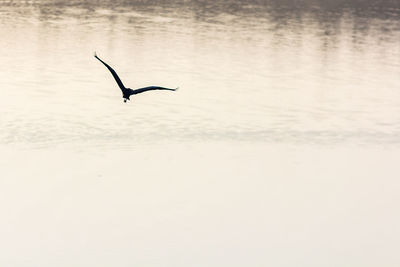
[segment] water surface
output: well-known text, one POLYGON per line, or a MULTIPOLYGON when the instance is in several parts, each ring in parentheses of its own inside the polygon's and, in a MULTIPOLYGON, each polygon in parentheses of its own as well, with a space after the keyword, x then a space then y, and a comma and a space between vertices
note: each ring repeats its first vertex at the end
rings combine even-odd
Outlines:
POLYGON ((0 265, 6 266, 399 266, 400 215, 397 210, 400 145, 400 5, 393 1, 204 1, 0 1, 0 150, 0 210, 3 215, 0 225, 0 265), (124 104, 119 89, 108 70, 93 57, 94 51, 117 71, 125 85, 132 88, 153 85, 181 88, 176 92, 150 92, 134 96, 129 104, 124 104))

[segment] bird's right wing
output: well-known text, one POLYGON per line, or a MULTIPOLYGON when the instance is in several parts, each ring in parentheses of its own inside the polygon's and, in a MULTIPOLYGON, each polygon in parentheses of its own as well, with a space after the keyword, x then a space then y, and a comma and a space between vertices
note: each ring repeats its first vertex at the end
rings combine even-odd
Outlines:
POLYGON ((122 82, 115 71, 106 63, 103 61, 95 54, 94 57, 97 59, 106 66, 113 76, 121 90, 125 90, 126 89, 122 82))
POLYGON ((157 86, 149 86, 147 87, 141 88, 133 90, 131 88, 130 93, 132 94, 136 94, 152 90, 166 90, 175 91, 179 88, 168 88, 157 86))

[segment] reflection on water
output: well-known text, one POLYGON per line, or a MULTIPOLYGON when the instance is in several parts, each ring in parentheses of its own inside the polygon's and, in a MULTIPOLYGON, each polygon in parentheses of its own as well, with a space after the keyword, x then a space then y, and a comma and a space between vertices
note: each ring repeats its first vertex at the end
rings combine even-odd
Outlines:
POLYGON ((391 1, 382 1, 375 5, 364 1, 248 1, 140 1, 133 3, 121 1, 1 1, 0 5, 1 35, 1 52, 0 79, 3 95, 1 100, 0 143, 37 143, 41 144, 87 140, 110 140, 123 143, 132 139, 153 141, 171 137, 177 140, 222 140, 226 139, 291 143, 399 143, 399 126, 400 22, 400 6, 391 1), (126 85, 133 88, 153 84, 181 88, 178 94, 149 93, 135 97, 131 105, 122 105, 119 92, 110 75, 92 57, 94 50, 115 68, 126 85))
POLYGON ((124 0, 0 0, 0 215, 0 266, 86 267, 91 266, 169 266, 173 267, 314 266, 399 266, 399 191, 398 166, 400 138, 400 4, 390 0, 255 0, 251 1, 171 0, 128 1, 124 0), (120 91, 107 69, 93 57, 94 51, 117 71, 126 86, 133 88, 154 85, 181 88, 176 92, 149 92, 132 97, 130 104, 124 104, 120 91))

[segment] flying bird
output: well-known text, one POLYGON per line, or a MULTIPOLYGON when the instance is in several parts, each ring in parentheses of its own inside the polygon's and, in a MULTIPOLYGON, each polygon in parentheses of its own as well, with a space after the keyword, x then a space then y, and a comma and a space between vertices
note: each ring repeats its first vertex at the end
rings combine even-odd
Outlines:
POLYGON ((122 92, 125 104, 127 100, 130 100, 130 96, 133 95, 152 90, 165 90, 176 91, 179 87, 174 89, 157 86, 150 86, 133 90, 134 89, 129 88, 126 88, 117 74, 110 66, 98 57, 95 52, 94 57, 97 59, 103 64, 104 64, 111 73, 113 76, 118 85, 122 92))

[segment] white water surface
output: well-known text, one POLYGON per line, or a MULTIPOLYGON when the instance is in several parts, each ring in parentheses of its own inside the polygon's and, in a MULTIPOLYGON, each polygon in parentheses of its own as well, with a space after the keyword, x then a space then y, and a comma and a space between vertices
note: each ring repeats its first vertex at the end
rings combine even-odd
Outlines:
POLYGON ((400 156, 400 6, 392 1, 285 1, 78 1, 0 1, 0 266, 27 267, 86 266, 219 266, 400 266, 399 160, 400 156), (181 88, 175 92, 154 91, 134 96, 130 103, 124 104, 119 90, 109 71, 93 57, 94 51, 115 69, 126 86, 133 88, 151 85, 181 88))

